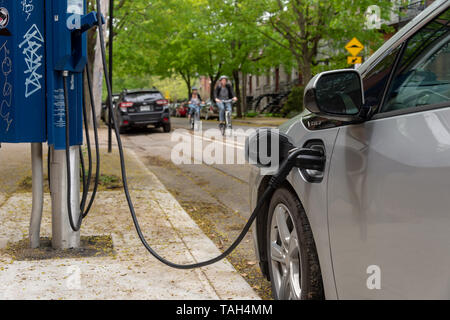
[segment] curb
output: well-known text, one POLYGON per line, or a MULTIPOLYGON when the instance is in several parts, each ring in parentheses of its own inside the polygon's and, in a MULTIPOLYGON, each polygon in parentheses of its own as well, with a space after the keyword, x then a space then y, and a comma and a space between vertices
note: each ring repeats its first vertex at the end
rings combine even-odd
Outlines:
MULTIPOLYGON (((221 252, 212 241, 203 232, 179 203, 154 174, 147 168, 134 151, 130 149, 126 149, 127 153, 135 159, 135 160, 158 185, 152 193, 158 201, 160 208, 166 215, 172 227, 177 233, 189 251, 190 256, 197 262, 201 262, 215 257, 221 254, 221 252)), ((200 269, 199 270, 214 289, 219 298, 224 300, 235 299, 244 299, 261 300, 251 287, 232 265, 227 259, 214 265, 200 269), (233 287, 229 288, 232 283, 233 287)))

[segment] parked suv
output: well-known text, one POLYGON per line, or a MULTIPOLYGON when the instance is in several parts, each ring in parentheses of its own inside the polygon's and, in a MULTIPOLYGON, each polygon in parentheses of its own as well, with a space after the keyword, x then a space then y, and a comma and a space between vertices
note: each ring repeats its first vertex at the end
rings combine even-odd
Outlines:
POLYGON ((171 131, 171 125, 168 102, 159 91, 152 89, 150 90, 143 90, 131 91, 125 90, 120 96, 117 102, 117 107, 115 111, 116 118, 119 124, 122 133, 129 129, 136 127, 146 127, 151 125, 157 128, 163 128, 163 131, 167 133, 171 131))
MULTIPOLYGON (((342 70, 327 72, 315 76, 305 89, 304 105, 310 111, 281 126, 281 133, 294 147, 308 149, 302 153, 311 155, 308 161, 322 161, 322 171, 306 169, 306 161, 298 161, 298 168, 293 170, 287 180, 273 195, 254 225, 256 249, 262 271, 271 281, 275 299, 450 299, 450 22, 450 0, 437 0, 384 45, 357 70, 342 70)), ((252 209, 256 206, 271 178, 254 166, 250 180, 252 209)))

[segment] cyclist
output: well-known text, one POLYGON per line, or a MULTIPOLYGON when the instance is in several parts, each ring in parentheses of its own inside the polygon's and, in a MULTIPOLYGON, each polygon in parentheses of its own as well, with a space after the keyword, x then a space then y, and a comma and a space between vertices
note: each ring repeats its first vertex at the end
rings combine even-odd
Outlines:
POLYGON ((220 115, 219 113, 219 118, 221 126, 225 125, 225 112, 227 111, 232 112, 232 102, 237 102, 238 100, 233 90, 232 85, 228 82, 229 78, 226 76, 222 76, 219 80, 219 84, 215 90, 215 100, 219 109, 220 115))
POLYGON ((200 116, 200 112, 201 104, 204 104, 203 100, 198 92, 198 88, 197 87, 193 87, 190 95, 188 105, 189 103, 189 112, 188 116, 189 120, 189 123, 191 123, 191 119, 194 115, 194 124, 197 119, 196 118, 196 112, 199 118, 200 116))

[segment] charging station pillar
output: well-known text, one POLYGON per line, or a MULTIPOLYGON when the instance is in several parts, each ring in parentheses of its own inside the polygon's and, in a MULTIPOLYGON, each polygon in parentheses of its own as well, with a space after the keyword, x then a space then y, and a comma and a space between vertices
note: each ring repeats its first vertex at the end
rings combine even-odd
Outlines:
MULTIPOLYGON (((78 248, 80 245, 80 232, 74 232, 71 228, 69 221, 67 194, 68 186, 67 171, 66 150, 56 150, 52 146, 50 150, 51 188, 52 208, 52 247, 56 249, 63 249, 78 248)), ((80 162, 79 153, 79 146, 72 146, 70 149, 70 158, 71 166, 70 170, 71 178, 71 205, 73 221, 78 221, 80 213, 80 181, 79 166, 80 162)))
POLYGON ((31 247, 32 249, 39 248, 40 244, 40 230, 42 218, 44 197, 44 189, 43 185, 44 181, 43 176, 43 160, 42 143, 31 143, 32 169, 32 210, 30 226, 29 231, 29 236, 31 247))
POLYGON ((53 239, 53 247, 63 249, 80 247, 80 232, 73 232, 69 222, 68 210, 70 205, 74 221, 78 221, 80 214, 80 147, 83 143, 82 121, 83 99, 83 73, 87 60, 87 40, 86 31, 97 24, 97 16, 94 12, 86 14, 87 5, 85 0, 0 0, 0 97, 0 143, 32 143, 33 191, 33 206, 30 227, 30 241, 32 247, 38 247, 43 204, 43 172, 42 143, 47 142, 50 147, 51 164, 50 168, 52 207, 53 239), (67 147, 70 152, 70 168, 71 186, 68 186, 66 151, 67 147), (66 145, 66 127, 69 131, 69 145, 66 145), (68 187, 71 191, 71 203, 68 205, 68 187), (70 119, 66 119, 65 107, 70 119))
POLYGON ((52 202, 52 246, 57 249, 79 248, 80 244, 80 232, 74 232, 70 226, 69 217, 69 205, 71 205, 72 221, 78 221, 80 216, 80 147, 83 143, 82 123, 83 93, 83 79, 82 75, 87 59, 87 40, 85 32, 85 26, 86 0, 47 0, 45 9, 46 13, 46 26, 47 71, 47 128, 48 142, 50 146, 51 194, 52 202), (67 171, 66 148, 69 148, 71 185, 68 187, 67 171), (66 117, 65 109, 66 105, 65 94, 67 94, 68 111, 69 121, 66 117), (66 129, 69 129, 69 146, 66 145, 66 129), (69 204, 67 195, 69 187, 71 191, 71 203, 69 204), (64 89, 64 81, 67 81, 67 93, 64 89))

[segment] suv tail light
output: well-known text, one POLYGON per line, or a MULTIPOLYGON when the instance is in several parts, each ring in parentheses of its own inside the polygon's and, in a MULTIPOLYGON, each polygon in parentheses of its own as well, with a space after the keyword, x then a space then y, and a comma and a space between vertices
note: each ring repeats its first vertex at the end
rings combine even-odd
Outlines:
POLYGON ((168 105, 168 100, 164 99, 160 100, 157 100, 156 103, 157 105, 162 106, 168 105))
POLYGON ((119 104, 120 109, 124 112, 126 112, 128 108, 133 107, 134 103, 132 102, 123 102, 119 104))

